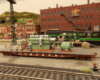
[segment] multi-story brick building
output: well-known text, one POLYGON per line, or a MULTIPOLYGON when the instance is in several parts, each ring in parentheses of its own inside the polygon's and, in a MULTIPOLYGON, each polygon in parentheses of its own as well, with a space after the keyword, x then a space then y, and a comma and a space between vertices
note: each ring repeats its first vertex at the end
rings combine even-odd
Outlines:
POLYGON ((76 31, 83 30, 81 31, 91 29, 92 31, 96 30, 98 31, 99 29, 99 22, 98 17, 100 16, 98 16, 100 13, 100 3, 91 3, 90 5, 89 1, 90 0, 86 1, 88 2, 87 4, 79 5, 74 5, 72 4, 71 6, 63 7, 62 6, 60 7, 59 8, 57 3, 56 8, 50 8, 49 6, 49 9, 44 9, 40 10, 40 16, 41 14, 40 19, 41 17, 40 21, 41 20, 40 22, 41 26, 41 32, 45 32, 49 30, 54 30, 67 31, 74 30, 76 31), (63 13, 63 15, 60 14, 63 13), (77 13, 78 15, 75 14, 77 13), (73 12, 74 10, 74 14, 73 12), (97 27, 98 29, 96 29, 97 27))

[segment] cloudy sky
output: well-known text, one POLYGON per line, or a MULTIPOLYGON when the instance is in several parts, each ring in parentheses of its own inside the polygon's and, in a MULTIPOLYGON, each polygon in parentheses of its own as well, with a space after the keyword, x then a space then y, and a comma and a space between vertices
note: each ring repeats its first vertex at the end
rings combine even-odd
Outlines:
MULTIPOLYGON (((40 9, 45 9, 49 7, 54 8, 56 7, 56 4, 58 4, 58 7, 63 6, 70 6, 72 4, 78 4, 78 5, 82 4, 86 4, 87 2, 87 0, 16 0, 17 4, 14 4, 14 11, 21 12, 25 11, 30 12, 36 13, 40 14, 40 9)), ((0 0, 0 15, 6 11, 10 11, 10 6, 8 1, 6 0, 0 0)), ((100 0, 90 0, 90 3, 95 2, 95 3, 100 2, 100 0)))

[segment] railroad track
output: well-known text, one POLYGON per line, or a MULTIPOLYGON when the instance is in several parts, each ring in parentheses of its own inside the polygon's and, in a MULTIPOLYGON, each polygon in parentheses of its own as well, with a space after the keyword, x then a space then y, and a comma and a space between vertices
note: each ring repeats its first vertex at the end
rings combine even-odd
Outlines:
POLYGON ((100 80, 100 75, 96 75, 83 73, 71 72, 67 71, 55 70, 45 69, 33 68, 25 67, 11 66, 0 65, 0 80, 100 80))

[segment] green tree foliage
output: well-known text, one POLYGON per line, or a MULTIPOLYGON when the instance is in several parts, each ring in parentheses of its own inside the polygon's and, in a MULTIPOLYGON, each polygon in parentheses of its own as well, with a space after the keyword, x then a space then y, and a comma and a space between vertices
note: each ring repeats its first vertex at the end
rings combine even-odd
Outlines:
MULTIPOLYGON (((39 26, 40 26, 40 15, 38 14, 26 12, 18 12, 14 11, 14 19, 17 20, 21 18, 32 19, 33 19, 35 24, 39 26)), ((5 12, 1 15, 0 16, 0 20, 6 20, 7 17, 10 17, 10 13, 11 12, 7 11, 5 12)), ((23 23, 24 22, 17 22, 18 24, 19 25, 23 23)), ((8 23, 3 23, 6 24, 10 24, 8 23)))

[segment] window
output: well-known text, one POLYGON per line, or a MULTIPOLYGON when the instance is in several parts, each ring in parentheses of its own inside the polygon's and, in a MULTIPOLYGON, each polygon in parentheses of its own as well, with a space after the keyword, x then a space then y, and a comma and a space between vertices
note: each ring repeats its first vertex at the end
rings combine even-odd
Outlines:
POLYGON ((42 11, 42 15, 43 17, 43 13, 42 11))
POLYGON ((81 20, 83 20, 83 16, 81 16, 81 20))
POLYGON ((52 18, 51 17, 51 22, 53 22, 52 18))
POLYGON ((87 8, 86 11, 87 13, 89 10, 89 8, 87 8))
POLYGON ((53 28, 52 24, 51 26, 51 30, 53 28))
POLYGON ((65 10, 65 14, 67 14, 67 10, 65 10))
POLYGON ((48 14, 49 16, 49 11, 48 14))
POLYGON ((71 8, 69 11, 70 15, 71 13, 71 8))
POLYGON ((52 12, 51 10, 51 14, 52 16, 52 12))
POLYGON ((56 16, 56 12, 55 10, 55 14, 56 16))
POLYGON ((79 15, 77 19, 79 22, 79 15))
POLYGON ((86 16, 86 20, 88 20, 88 16, 86 16))
POLYGON ((46 26, 45 24, 45 28, 46 30, 46 26))
POLYGON ((96 13, 98 10, 98 5, 96 8, 96 13))
POLYGON ((88 28, 88 23, 86 23, 86 28, 88 28))
POLYGON ((50 19, 48 17, 48 22, 50 22, 50 19))
POLYGON ((56 19, 55 17, 55 21, 56 23, 56 19))
POLYGON ((58 17, 58 21, 59 23, 59 19, 58 17))
POLYGON ((46 18, 45 21, 46 23, 46 18))
POLYGON ((48 29, 50 29, 50 25, 48 25, 48 29))
POLYGON ((59 29, 59 24, 58 27, 59 29))
POLYGON ((92 15, 90 15, 90 20, 92 20, 92 15))
POLYGON ((82 14, 83 12, 83 7, 81 10, 82 14))
POLYGON ((92 27, 92 23, 90 23, 90 27, 92 27))
POLYGON ((90 9, 91 13, 93 11, 93 7, 91 7, 90 9))
POLYGON ((55 27, 56 29, 56 24, 55 27))
POLYGON ((83 28, 83 24, 81 24, 81 28, 83 28))
POLYGON ((73 17, 73 22, 75 19, 75 17, 73 17))
POLYGON ((59 12, 58 10, 58 14, 59 16, 59 12))
POLYGON ((46 12, 44 12, 44 15, 46 15, 46 12))
POLYGON ((77 24, 77 27, 79 27, 79 24, 77 24))
POLYGON ((42 22, 43 24, 43 20, 42 18, 42 22))

